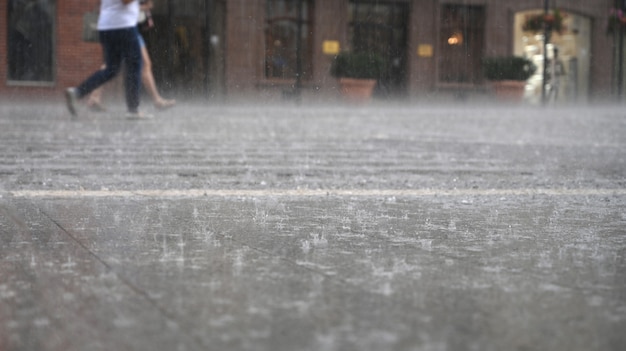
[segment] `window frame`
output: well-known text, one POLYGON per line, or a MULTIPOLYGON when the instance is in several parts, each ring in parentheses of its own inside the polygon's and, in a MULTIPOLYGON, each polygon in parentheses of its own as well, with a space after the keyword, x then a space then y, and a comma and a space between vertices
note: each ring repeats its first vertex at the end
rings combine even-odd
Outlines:
MULTIPOLYGON (((263 35, 264 46, 263 67, 263 79, 267 81, 290 82, 297 80, 297 39, 294 34, 293 47, 289 46, 283 47, 283 51, 287 51, 291 54, 288 58, 286 67, 292 67, 292 72, 288 75, 277 75, 273 69, 271 63, 273 57, 281 57, 274 54, 280 49, 271 44, 276 42, 277 36, 272 35, 272 31, 275 27, 277 23, 285 22, 289 25, 293 25, 297 32, 298 19, 297 15, 275 11, 271 6, 276 3, 281 4, 286 4, 291 3, 295 6, 298 0, 266 0, 265 23, 263 35)), ((313 78, 313 56, 314 34, 313 26, 314 8, 314 0, 301 0, 303 3, 302 38, 301 54, 302 74, 301 81, 311 81, 313 78)))
POLYGON ((439 53, 437 63, 437 80, 438 84, 445 84, 478 85, 482 83, 483 79, 481 65, 480 63, 484 55, 486 30, 485 23, 487 12, 486 6, 482 5, 473 5, 446 3, 441 5, 439 19, 439 34, 438 39, 439 53), (458 22, 450 23, 446 17, 446 13, 451 13, 455 10, 464 13, 458 22), (454 34, 460 34, 461 42, 457 45, 449 44, 448 39, 454 34), (451 64, 457 63, 464 63, 466 69, 446 69, 451 64), (467 68, 472 68, 466 79, 461 72, 468 72, 467 68), (472 24, 472 16, 478 16, 478 19, 474 19, 472 24), (462 55, 466 58, 461 60, 462 55))
POLYGON ((49 13, 50 25, 47 31, 49 34, 50 55, 49 62, 45 64, 48 65, 49 76, 42 79, 20 79, 20 77, 15 77, 15 69, 13 59, 20 61, 21 57, 14 57, 14 53, 16 49, 11 46, 14 45, 12 35, 14 31, 13 26, 12 13, 14 10, 12 6, 15 5, 15 0, 9 0, 7 3, 7 22, 5 28, 7 32, 6 45, 6 82, 7 86, 49 87, 55 86, 57 79, 56 61, 57 51, 57 39, 55 35, 58 21, 56 15, 58 6, 56 0, 36 0, 39 1, 46 1, 49 8, 49 13))

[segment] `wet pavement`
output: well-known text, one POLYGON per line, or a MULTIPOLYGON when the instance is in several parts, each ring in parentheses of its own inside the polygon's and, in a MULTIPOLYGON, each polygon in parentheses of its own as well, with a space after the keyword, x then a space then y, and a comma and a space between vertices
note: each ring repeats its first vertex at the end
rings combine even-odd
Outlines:
POLYGON ((273 106, 188 104, 160 114, 151 121, 127 121, 120 109, 104 114, 85 113, 73 122, 61 104, 1 104, 0 113, 0 350, 569 350, 626 350, 626 116, 622 107, 528 108, 375 104, 366 108, 350 106, 273 106))

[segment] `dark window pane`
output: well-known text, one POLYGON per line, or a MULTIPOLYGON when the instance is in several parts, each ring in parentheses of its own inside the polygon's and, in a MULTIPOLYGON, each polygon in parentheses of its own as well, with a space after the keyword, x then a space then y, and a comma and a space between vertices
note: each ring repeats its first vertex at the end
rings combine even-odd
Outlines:
POLYGON ((481 59, 483 54, 484 38, 484 24, 485 14, 484 7, 480 6, 450 5, 443 5, 442 9, 440 46, 441 52, 439 63, 439 80, 443 82, 466 83, 478 83, 482 80, 481 59))
MULTIPOLYGON (((265 59, 265 78, 296 79, 298 54, 297 50, 298 40, 298 10, 297 6, 298 0, 267 0, 267 23, 265 35, 266 52, 265 59)), ((312 0, 302 0, 302 6, 301 50, 302 78, 310 79, 312 75, 312 43, 311 26, 312 0)))
POLYGON ((406 67, 406 54, 407 38, 408 8, 407 4, 390 2, 358 1, 350 1, 348 10, 350 47, 350 51, 379 55, 385 63, 385 68, 379 77, 375 93, 379 96, 386 96, 403 92, 407 74, 406 67))
POLYGON ((22 81, 38 81, 49 82, 53 80, 53 46, 54 18, 55 8, 53 0, 9 0, 8 5, 8 52, 9 80, 22 81))

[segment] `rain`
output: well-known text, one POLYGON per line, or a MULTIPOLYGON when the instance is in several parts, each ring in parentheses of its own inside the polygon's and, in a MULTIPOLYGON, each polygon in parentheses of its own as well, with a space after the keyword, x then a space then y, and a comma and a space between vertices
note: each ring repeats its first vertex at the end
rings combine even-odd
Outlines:
MULTIPOLYGON (((64 76, 63 64, 43 54, 36 63, 8 64, 27 51, 13 51, 0 64, 11 84, 0 86, 0 350, 372 350, 621 350, 626 348, 626 131, 620 79, 599 80, 597 60, 609 62, 620 55, 614 50, 599 58, 589 54, 599 47, 612 48, 619 33, 604 33, 617 11, 598 10, 584 1, 558 2, 561 12, 545 11, 541 0, 530 6, 508 1, 426 5, 413 1, 336 0, 188 1, 154 0, 153 16, 156 27, 145 35, 159 92, 177 103, 162 110, 143 89, 140 107, 154 118, 128 120, 122 79, 116 78, 104 88, 104 112, 89 108, 86 98, 77 102, 73 117, 62 94, 103 63, 86 56, 75 78, 64 76), (476 43, 471 23, 484 23, 509 27, 514 40, 500 48, 485 42, 484 52, 509 52, 525 59, 502 61, 511 67, 521 62, 525 81, 522 100, 499 100, 490 82, 463 89, 463 83, 483 80, 482 59, 456 55, 459 44, 467 49, 476 43), (362 60, 379 78, 369 99, 343 98, 338 81, 343 64, 362 60), (366 26, 373 13, 392 21, 391 32, 407 45, 390 49, 391 56, 403 52, 398 61, 348 53, 380 47, 379 26, 366 26), (346 13, 344 37, 331 37, 318 22, 287 23, 262 19, 276 13, 320 19, 334 5, 346 13), (432 5, 442 42, 431 47, 422 35, 429 25, 414 23, 414 9, 432 5), (231 42, 232 20, 260 28, 261 41, 231 42), (567 58, 559 85, 546 83, 544 59, 567 58), (542 46, 546 33, 528 34, 537 19, 563 24, 550 30, 552 46, 542 46), (426 62, 463 62, 465 68, 445 70, 426 62), (241 57, 213 55, 217 49, 250 53, 241 57), (511 21, 491 20, 489 6, 497 13, 508 13, 511 21), (465 31, 452 30, 457 20, 466 21, 465 31), (438 88, 422 90, 431 77, 438 88), (285 41, 299 32, 299 43, 285 41), (559 56, 542 56, 547 49, 559 56)), ((65 13, 79 24, 98 7, 78 4, 74 14, 61 2, 36 0, 44 14, 65 13)), ((0 3, 12 11, 31 1, 15 0, 0 3)), ((67 49, 57 40, 51 57, 61 57, 67 49)), ((97 46, 76 33, 76 45, 97 46)))

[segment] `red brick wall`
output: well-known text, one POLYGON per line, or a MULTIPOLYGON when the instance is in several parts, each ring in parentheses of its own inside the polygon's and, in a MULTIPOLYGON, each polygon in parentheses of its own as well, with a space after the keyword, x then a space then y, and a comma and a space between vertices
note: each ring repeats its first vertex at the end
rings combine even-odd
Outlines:
POLYGON ((59 88, 63 88, 69 85, 76 85, 101 66, 103 61, 101 48, 99 44, 86 42, 82 41, 83 15, 87 12, 92 11, 98 8, 99 0, 66 0, 64 1, 57 1, 57 70, 57 84, 59 88))
POLYGON ((265 13, 262 6, 262 1, 240 0, 228 0, 226 6, 227 19, 226 28, 227 37, 226 48, 226 93, 236 95, 253 93, 263 71, 264 47, 263 39, 264 19, 265 13))

